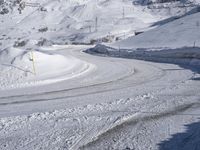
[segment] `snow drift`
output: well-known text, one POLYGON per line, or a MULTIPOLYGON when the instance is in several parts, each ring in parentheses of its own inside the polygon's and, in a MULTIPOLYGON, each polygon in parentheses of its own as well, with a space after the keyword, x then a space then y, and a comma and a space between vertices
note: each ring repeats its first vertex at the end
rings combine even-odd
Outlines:
POLYGON ((34 51, 15 48, 9 48, 0 52, 0 89, 11 88, 21 87, 40 84, 44 84, 56 82, 69 79, 74 77, 86 70, 89 69, 90 64, 73 57, 74 56, 69 55, 65 56, 51 52, 42 50, 34 50, 34 51))

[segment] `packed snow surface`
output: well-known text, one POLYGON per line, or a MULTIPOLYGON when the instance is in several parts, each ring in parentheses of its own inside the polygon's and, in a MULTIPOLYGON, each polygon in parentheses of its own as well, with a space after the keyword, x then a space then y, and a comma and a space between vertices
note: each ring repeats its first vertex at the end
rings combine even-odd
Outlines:
POLYGON ((183 148, 185 150, 190 149, 192 150, 199 146, 199 99, 200 75, 198 71, 189 66, 180 66, 171 64, 155 63, 129 59, 102 57, 90 55, 80 52, 87 47, 77 46, 63 46, 49 49, 55 50, 61 54, 66 54, 70 49, 72 56, 96 66, 96 68, 87 73, 70 80, 65 80, 46 85, 40 85, 24 89, 13 89, 0 91, 0 129, 0 149, 11 150, 18 149, 23 150, 28 149, 32 150, 39 149, 68 149, 72 150, 81 149, 95 150, 108 149, 150 149, 159 150, 164 148, 175 149, 183 148))
POLYGON ((200 20, 200 13, 199 12, 184 16, 176 20, 166 23, 161 26, 136 36, 134 36, 122 41, 110 44, 102 45, 98 45, 86 51, 89 53, 106 55, 118 57, 131 58, 161 62, 176 63, 188 65, 197 65, 199 68, 200 62, 200 28, 199 24, 200 20))
POLYGON ((109 42, 126 38, 135 35, 135 31, 143 31, 153 27, 150 26, 158 21, 174 16, 178 16, 190 11, 196 7, 195 3, 173 2, 175 3, 161 3, 149 5, 139 5, 141 4, 134 5, 134 1, 130 0, 64 0, 26 0, 24 9, 21 10, 21 14, 18 10, 21 1, 12 0, 10 1, 4 1, 4 3, 0 5, 0 12, 5 12, 2 10, 6 9, 8 13, 0 14, 0 50, 14 45, 28 46, 37 45, 66 44, 69 43, 92 43, 100 41, 105 41, 109 42))
POLYGON ((199 15, 196 6, 199 2, 180 1, 171 3, 154 3, 160 1, 154 0, 147 6, 147 1, 115 0, 27 0, 24 9, 18 10, 20 1, 0 1, 0 150, 77 150, 108 150, 112 149, 127 150, 193 150, 200 149, 200 109, 200 92, 200 70, 199 15), (87 43, 110 42, 125 39, 126 40, 110 44, 93 46, 89 45, 70 45, 70 43, 76 44, 87 43), (143 60, 157 61, 156 63, 143 60), (140 31, 145 33, 137 35, 140 31))

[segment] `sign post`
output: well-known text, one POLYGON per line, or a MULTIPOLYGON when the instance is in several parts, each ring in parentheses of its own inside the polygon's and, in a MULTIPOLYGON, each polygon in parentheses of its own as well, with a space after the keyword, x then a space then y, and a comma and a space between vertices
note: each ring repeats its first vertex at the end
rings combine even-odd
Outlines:
POLYGON ((31 51, 31 58, 33 67, 33 71, 34 75, 36 75, 35 62, 33 51, 31 51))

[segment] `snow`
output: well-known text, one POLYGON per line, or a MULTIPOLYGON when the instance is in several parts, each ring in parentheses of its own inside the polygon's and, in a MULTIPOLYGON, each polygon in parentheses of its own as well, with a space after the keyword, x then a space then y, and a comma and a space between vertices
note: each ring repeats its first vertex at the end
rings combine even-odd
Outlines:
POLYGON ((64 56, 48 50, 48 48, 42 48, 42 50, 24 50, 17 48, 8 48, 1 52, 0 58, 0 64, 1 74, 0 79, 1 83, 0 85, 0 89, 4 89, 24 87, 37 85, 44 84, 48 84, 65 80, 79 76, 91 70, 94 66, 86 62, 71 56, 72 55, 66 55, 64 56))
POLYGON ((170 63, 180 64, 187 65, 193 65, 197 67, 200 65, 200 48, 198 47, 191 47, 171 48, 147 48, 127 49, 117 49, 103 45, 97 45, 96 47, 86 50, 87 53, 100 55, 103 56, 110 56, 117 57, 130 58, 139 59, 149 61, 159 62, 170 63))
POLYGON ((0 150, 33 150, 40 149, 71 150, 84 149, 88 150, 117 149, 128 150, 133 149, 138 150, 153 149, 151 150, 176 149, 191 150, 199 148, 199 119, 200 113, 199 108, 200 72, 199 68, 200 64, 199 23, 198 1, 194 2, 183 1, 179 2, 153 3, 149 5, 144 1, 134 2, 130 0, 42 0, 29 0, 25 2, 40 2, 41 8, 26 7, 19 15, 17 10, 18 4, 13 5, 13 1, 6 1, 4 6, 0 1, 0 9, 9 7, 9 14, 0 15, 0 114, 0 150), (80 45, 92 42, 114 42, 117 37, 120 42, 92 45, 80 45), (97 17, 97 31, 95 31, 95 21, 97 17), (135 36, 135 31, 144 33, 135 36))
MULTIPOLYGON (((29 115, 25 115, 13 117, 1 118, 1 129, 0 134, 3 138, 1 141, 1 149, 109 149, 111 148, 116 149, 118 148, 123 149, 127 147, 138 149, 144 149, 150 146, 154 149, 158 149, 158 144, 161 140, 169 138, 173 134, 179 132, 184 132, 183 125, 189 123, 198 121, 198 111, 194 111, 193 107, 198 104, 199 95, 197 94, 199 89, 194 90, 194 87, 199 87, 199 82, 186 79, 192 75, 192 72, 187 70, 180 71, 178 66, 157 64, 156 66, 164 67, 171 69, 177 69, 173 71, 166 71, 164 77, 145 84, 134 87, 117 90, 116 94, 120 91, 125 93, 127 89, 127 93, 138 92, 138 91, 143 92, 143 94, 139 94, 126 99, 117 99, 113 101, 93 104, 86 104, 82 106, 75 106, 72 108, 64 109, 43 113, 36 113, 29 115), (184 110, 190 110, 189 114, 197 114, 196 117, 188 115, 184 110), (165 86, 162 86, 167 79, 169 85, 165 86), (192 92, 193 94, 187 97, 188 93, 192 92), (150 92, 145 94, 146 91, 150 92), (186 92, 183 96, 183 92, 186 92), (149 91, 151 88, 152 92, 149 91)), ((92 95, 90 99, 94 100, 94 95, 92 95)), ((86 98, 82 97, 79 99, 83 100, 86 98)), ((98 95, 102 98, 102 93, 98 95)), ((150 63, 146 63, 146 65, 150 65, 150 63)))
POLYGON ((200 14, 199 12, 184 16, 179 19, 169 22, 161 26, 136 36, 134 36, 122 41, 110 44, 103 45, 99 45, 86 51, 90 53, 120 57, 131 58, 154 61, 159 62, 176 63, 190 65, 195 65, 199 66, 200 62, 200 46, 199 44, 200 34, 199 30, 200 14))
POLYGON ((74 1, 70 0, 62 0, 58 1, 52 0, 29 0, 25 3, 38 3, 41 7, 46 9, 46 11, 42 11, 37 7, 32 7, 26 6, 20 15, 17 9, 20 6, 13 4, 13 1, 6 1, 0 8, 9 8, 9 14, 1 15, 0 19, 1 23, 0 32, 1 40, 0 49, 4 49, 8 47, 13 46, 15 42, 27 41, 26 47, 30 44, 28 43, 35 40, 36 44, 42 39, 46 39, 50 45, 50 43, 56 44, 77 43, 89 43, 94 40, 96 41, 109 38, 112 42, 117 38, 122 39, 135 35, 134 31, 147 30, 156 22, 173 16, 181 15, 196 7, 193 3, 184 7, 182 3, 178 2, 171 6, 173 4, 157 4, 155 8, 148 7, 148 6, 134 5, 131 0, 88 0, 82 1, 78 0, 74 1), (95 26, 97 17, 97 32, 95 26), (40 31, 45 28, 48 30, 42 32, 40 31))
POLYGON ((186 47, 200 46, 200 40, 199 42, 200 36, 200 31, 199 33, 200 27, 200 13, 194 13, 196 14, 189 15, 173 21, 163 25, 159 27, 146 32, 137 36, 128 38, 128 39, 118 42, 114 44, 111 44, 111 48, 113 46, 117 48, 120 46, 122 48, 130 49, 135 48, 145 48, 164 47, 177 48, 184 47, 188 46, 186 47))
MULTIPOLYGON (((199 121, 199 114, 198 110, 199 102, 199 84, 198 79, 200 75, 191 68, 184 68, 177 65, 170 64, 154 63, 128 59, 101 57, 89 55, 81 52, 83 46, 55 46, 47 49, 51 52, 56 51, 61 54, 65 54, 67 50, 71 50, 71 55, 82 60, 86 60, 90 63, 96 66, 96 69, 85 75, 66 81, 23 89, 14 89, 6 91, 0 91, 1 99, 0 105, 1 109, 0 114, 2 116, 0 120, 1 127, 0 134, 1 138, 0 143, 1 149, 78 149, 123 149, 127 148, 144 149, 151 147, 155 150, 159 148, 158 144, 169 138, 176 133, 185 132, 184 125, 199 121)), ((194 145, 199 145, 195 135, 196 139, 190 139, 197 141, 194 145)))

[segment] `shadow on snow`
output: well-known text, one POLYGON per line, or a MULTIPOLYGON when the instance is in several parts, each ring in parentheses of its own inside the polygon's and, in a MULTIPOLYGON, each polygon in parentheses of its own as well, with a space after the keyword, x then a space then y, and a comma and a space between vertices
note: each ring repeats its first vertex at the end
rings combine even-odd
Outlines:
POLYGON ((163 141, 159 144, 158 143, 159 149, 160 150, 200 150, 200 122, 195 122, 197 123, 188 124, 190 125, 185 125, 186 129, 186 131, 182 133, 178 133, 173 135, 172 136, 170 139, 163 141))

